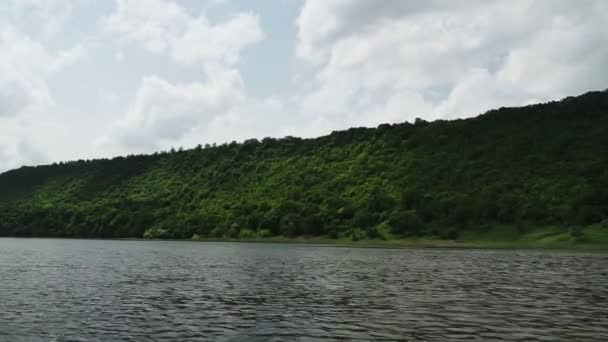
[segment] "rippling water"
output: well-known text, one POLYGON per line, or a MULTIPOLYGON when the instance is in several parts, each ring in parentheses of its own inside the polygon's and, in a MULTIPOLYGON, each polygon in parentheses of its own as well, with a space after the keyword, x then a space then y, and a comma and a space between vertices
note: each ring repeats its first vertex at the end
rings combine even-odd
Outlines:
POLYGON ((440 250, 396 250, 322 247, 270 244, 20 239, 0 239, 0 340, 13 341, 157 341, 164 340, 191 341, 221 340, 225 341, 308 340, 492 340, 551 341, 555 340, 608 341, 608 255, 558 252, 440 250))

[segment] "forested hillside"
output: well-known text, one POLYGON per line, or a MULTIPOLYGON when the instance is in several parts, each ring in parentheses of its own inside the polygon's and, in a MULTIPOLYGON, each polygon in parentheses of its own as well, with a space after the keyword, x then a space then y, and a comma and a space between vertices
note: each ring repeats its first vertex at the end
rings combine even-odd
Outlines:
POLYGON ((354 128, 314 139, 285 138, 256 140, 147 155, 120 157, 109 160, 75 161, 44 166, 19 168, 0 175, 0 236, 133 237, 189 238, 193 236, 228 237, 323 235, 330 237, 389 238, 404 236, 434 236, 442 238, 455 238, 464 231, 499 225, 518 231, 548 225, 570 229, 599 223, 608 219, 608 90, 541 105, 494 110, 475 118, 465 120, 387 124, 374 128, 354 128))

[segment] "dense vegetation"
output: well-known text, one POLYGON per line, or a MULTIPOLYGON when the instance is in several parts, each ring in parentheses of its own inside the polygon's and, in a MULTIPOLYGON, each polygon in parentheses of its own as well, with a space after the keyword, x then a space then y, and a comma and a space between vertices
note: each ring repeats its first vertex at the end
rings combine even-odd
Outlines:
POLYGON ((209 237, 299 236, 303 235, 353 238, 390 238, 402 236, 430 236, 453 239, 470 230, 482 230, 499 225, 521 233, 533 227, 547 226, 568 228, 572 235, 583 234, 579 227, 605 223, 608 216, 608 90, 550 103, 517 108, 503 108, 466 120, 385 124, 375 128, 355 128, 314 139, 285 138, 256 140, 146 155, 120 157, 109 160, 75 161, 44 166, 19 168, 0 175, 0 236, 141 237, 178 238, 209 237))

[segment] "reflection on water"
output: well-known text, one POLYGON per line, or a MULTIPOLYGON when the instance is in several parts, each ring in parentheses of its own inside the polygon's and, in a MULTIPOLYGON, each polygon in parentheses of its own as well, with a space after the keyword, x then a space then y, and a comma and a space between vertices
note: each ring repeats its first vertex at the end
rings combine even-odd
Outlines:
POLYGON ((277 340, 459 340, 557 341, 561 340, 608 341, 608 255, 558 252, 427 250, 391 250, 254 244, 26 239, 0 239, 0 341, 38 340, 77 341, 154 341, 167 340, 190 341, 222 340, 226 341, 277 340))

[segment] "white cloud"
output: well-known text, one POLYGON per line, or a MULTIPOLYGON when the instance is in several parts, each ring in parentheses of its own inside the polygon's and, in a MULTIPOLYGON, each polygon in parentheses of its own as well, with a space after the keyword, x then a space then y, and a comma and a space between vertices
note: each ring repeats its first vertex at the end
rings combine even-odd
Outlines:
POLYGON ((263 35, 258 22, 258 17, 249 13, 241 13, 234 16, 225 22, 215 26, 209 23, 207 19, 203 17, 198 18, 190 21, 187 28, 182 35, 173 41, 171 55, 175 61, 185 64, 192 64, 203 61, 218 61, 230 65, 236 63, 241 49, 247 46, 258 42, 262 39, 263 35))
POLYGON ((0 63, 0 116, 15 116, 29 107, 49 105, 52 101, 45 79, 46 75, 50 72, 51 66, 54 62, 42 45, 8 28, 0 28, 0 63))
MULTIPOLYGON (((439 13, 444 13, 462 6, 462 2, 435 0, 417 1, 385 0, 380 4, 374 1, 356 0, 306 0, 296 24, 299 26, 297 54, 301 57, 313 60, 318 60, 328 56, 327 48, 340 38, 355 32, 364 32, 396 19, 401 20, 430 12, 439 13)), ((484 0, 467 0, 467 7, 484 6, 484 0)))
POLYGON ((119 51, 115 53, 114 56, 115 61, 119 63, 123 62, 125 58, 124 53, 121 51, 119 51))
MULTIPOLYGON (((121 39, 138 43, 149 51, 157 53, 164 52, 175 62, 182 65, 197 65, 204 71, 205 81, 189 82, 170 82, 157 76, 150 76, 142 79, 134 99, 122 120, 116 123, 111 133, 101 138, 98 142, 101 146, 111 147, 119 151, 127 150, 134 152, 151 151, 171 145, 192 141, 192 132, 209 136, 221 131, 226 135, 232 134, 216 126, 241 129, 240 123, 248 120, 243 115, 243 108, 261 107, 258 101, 247 95, 240 72, 235 66, 243 49, 262 40, 263 36, 258 16, 252 13, 235 13, 222 22, 212 23, 205 15, 193 16, 179 4, 165 0, 149 0, 141 1, 117 0, 115 12, 101 21, 104 31, 118 35, 121 39)), ((199 136, 196 144, 205 137, 199 136)))
POLYGON ((242 79, 237 71, 229 69, 218 68, 209 68, 207 73, 208 79, 204 82, 180 83, 173 84, 156 76, 147 77, 142 80, 134 100, 126 114, 125 118, 116 124, 111 135, 105 137, 99 142, 103 145, 117 142, 129 150, 140 151, 152 151, 167 143, 178 141, 198 125, 205 125, 218 116, 224 115, 244 100, 243 86, 242 79))
POLYGON ((0 170, 27 164, 36 164, 48 161, 47 155, 35 147, 39 135, 30 130, 33 122, 42 122, 41 118, 51 116, 56 105, 49 84, 51 78, 86 56, 86 49, 81 45, 76 45, 70 48, 60 49, 49 48, 47 39, 60 28, 72 8, 68 2, 57 1, 52 3, 41 1, 27 0, 18 2, 14 1, 4 1, 0 6, 0 170))
POLYGON ((87 57, 87 48, 83 45, 79 45, 63 50, 57 51, 54 57, 52 62, 49 67, 49 71, 52 72, 60 71, 60 70, 77 62, 87 57))
POLYGON ((54 103, 48 87, 47 81, 50 75, 75 62, 84 56, 84 49, 79 46, 70 49, 58 51, 54 53, 50 52, 44 45, 13 29, 5 26, 0 28, 0 79, 0 116, 15 116, 27 110, 48 107, 54 103))
POLYGON ((20 123, 15 122, 0 118, 0 124, 2 128, 2 133, 0 136, 0 172, 9 169, 18 167, 24 165, 34 165, 49 162, 48 156, 39 150, 31 140, 20 132, 23 128, 20 123))
POLYGON ((5 0, 0 3, 0 20, 16 28, 21 31, 47 39, 55 35, 60 32, 73 10, 76 2, 85 0, 55 0, 51 1, 47 0, 5 0))
POLYGON ((109 104, 115 104, 119 99, 119 95, 115 92, 111 90, 105 89, 100 89, 98 92, 99 97, 106 103, 109 104))
POLYGON ((605 66, 608 61, 608 32, 602 28, 607 18, 608 4, 604 1, 561 1, 543 2, 522 0, 518 1, 473 1, 459 2, 437 1, 385 1, 381 4, 363 0, 306 0, 297 22, 298 28, 297 57, 318 66, 314 85, 301 98, 301 111, 317 119, 321 115, 329 122, 340 122, 343 127, 354 125, 373 125, 385 121, 413 120, 417 116, 433 119, 468 116, 505 105, 519 105, 572 95, 592 89, 605 88, 608 83, 608 73, 605 66))
POLYGON ((122 35, 125 40, 142 43, 147 50, 159 52, 163 51, 171 45, 172 40, 183 32, 190 18, 183 8, 176 4, 170 1, 158 0, 116 0, 116 9, 114 13, 102 20, 102 24, 105 30, 109 32, 122 35))
POLYGON ((171 1, 163 0, 116 0, 116 11, 102 20, 102 25, 105 31, 118 35, 125 40, 140 43, 148 50, 154 52, 161 52, 168 51, 173 61, 183 64, 192 65, 197 63, 218 62, 230 65, 238 61, 239 54, 242 49, 261 40, 263 36, 258 17, 251 13, 238 13, 223 22, 213 24, 203 15, 196 17, 189 14, 183 7, 171 1))

